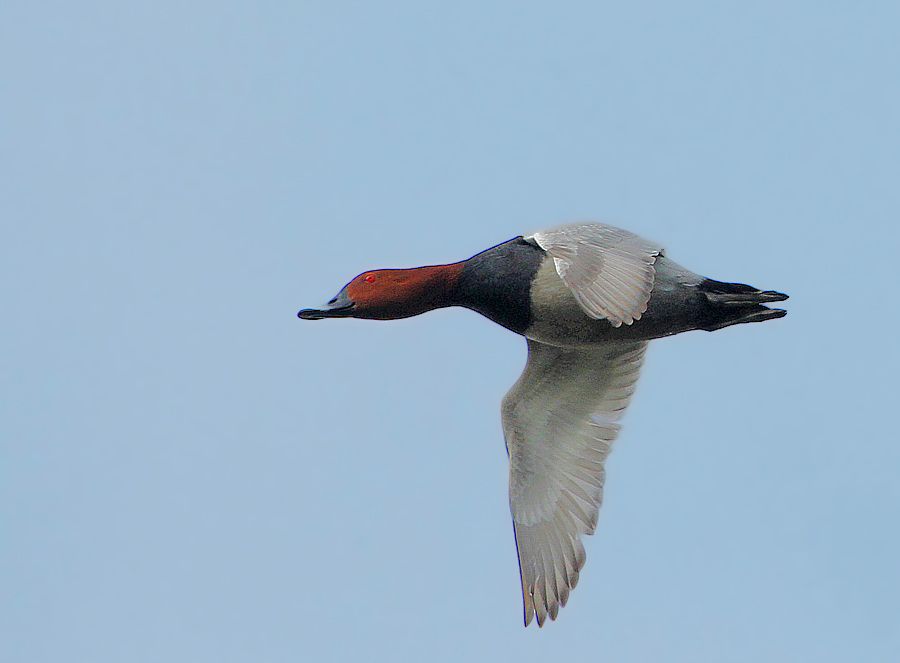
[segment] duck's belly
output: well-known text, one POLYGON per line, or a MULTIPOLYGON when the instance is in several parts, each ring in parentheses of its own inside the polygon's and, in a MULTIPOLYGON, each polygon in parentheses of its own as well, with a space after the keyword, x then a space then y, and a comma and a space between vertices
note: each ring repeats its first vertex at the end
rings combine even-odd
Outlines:
POLYGON ((698 292, 697 286, 703 278, 660 255, 655 264, 656 271, 654 287, 646 310, 641 318, 630 325, 615 327, 606 320, 596 320, 586 315, 556 271, 553 260, 549 258, 543 261, 532 283, 531 292, 531 306, 532 320, 524 335, 540 342, 561 346, 591 345, 604 342, 651 339, 699 328, 706 313, 706 299, 698 292))

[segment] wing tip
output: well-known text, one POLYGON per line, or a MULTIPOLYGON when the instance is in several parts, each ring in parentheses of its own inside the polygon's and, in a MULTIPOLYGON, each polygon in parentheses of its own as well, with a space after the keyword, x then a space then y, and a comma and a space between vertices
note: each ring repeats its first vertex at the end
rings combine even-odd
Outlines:
POLYGON ((535 616, 535 610, 533 598, 530 592, 523 581, 522 584, 523 608, 524 615, 523 616, 524 626, 527 628, 533 620, 535 616))

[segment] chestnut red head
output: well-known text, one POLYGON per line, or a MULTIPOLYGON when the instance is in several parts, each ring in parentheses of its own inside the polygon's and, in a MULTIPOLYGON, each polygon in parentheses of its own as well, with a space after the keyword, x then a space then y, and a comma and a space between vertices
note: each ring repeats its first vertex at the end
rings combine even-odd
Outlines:
POLYGON ((303 309, 298 314, 299 318, 312 320, 333 317, 349 317, 386 320, 410 317, 439 307, 452 305, 452 289, 462 267, 461 263, 446 265, 432 266, 409 269, 388 269, 367 271, 354 278, 331 300, 324 306, 318 309, 303 309))

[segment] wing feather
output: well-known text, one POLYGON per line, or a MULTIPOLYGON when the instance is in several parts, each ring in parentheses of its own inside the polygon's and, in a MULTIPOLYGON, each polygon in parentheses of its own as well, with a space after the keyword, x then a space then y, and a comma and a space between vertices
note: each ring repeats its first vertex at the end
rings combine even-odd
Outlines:
POLYGON ((576 585, 586 557, 580 537, 595 532, 605 477, 604 462, 619 431, 618 421, 633 392, 646 348, 646 342, 625 343, 590 349, 565 349, 528 340, 529 357, 523 374, 504 399, 502 410, 503 426, 510 458, 510 502, 520 569, 526 626, 536 617, 539 626, 555 618, 576 585))
POLYGON ((625 230, 599 223, 565 225, 555 229, 536 233, 529 238, 553 257, 557 272, 587 315, 596 319, 606 319, 614 326, 629 325, 640 318, 646 310, 654 284, 656 257, 663 254, 663 248, 625 230))

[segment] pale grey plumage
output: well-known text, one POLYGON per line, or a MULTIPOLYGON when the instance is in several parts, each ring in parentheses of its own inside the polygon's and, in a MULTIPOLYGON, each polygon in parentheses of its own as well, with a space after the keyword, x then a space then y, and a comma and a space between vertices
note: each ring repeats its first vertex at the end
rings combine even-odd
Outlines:
POLYGON ((654 283, 656 257, 665 253, 662 247, 625 230, 600 223, 586 223, 562 226, 556 229, 539 232, 525 238, 533 241, 553 258, 557 274, 569 288, 584 312, 593 319, 606 319, 615 327, 633 324, 646 311, 654 283))
POLYGON ((503 400, 502 420, 510 461, 509 497, 519 560, 526 627, 536 615, 539 626, 549 617, 554 620, 576 584, 586 557, 581 538, 595 531, 605 478, 604 464, 619 429, 618 421, 634 390, 647 345, 646 340, 566 345, 547 344, 548 336, 555 341, 576 340, 569 329, 560 337, 546 333, 568 318, 590 320, 592 328, 603 318, 614 328, 634 323, 646 311, 655 280, 654 263, 662 248, 627 231, 603 224, 572 224, 525 237, 545 251, 553 262, 542 265, 531 287, 535 323, 528 331, 528 359, 522 375, 503 400))
POLYGON ((527 625, 536 614, 540 626, 549 614, 553 620, 576 583, 585 559, 581 536, 595 531, 605 476, 604 463, 619 429, 618 420, 629 401, 637 380, 647 342, 616 343, 589 348, 559 348, 528 339, 528 361, 521 376, 502 402, 502 420, 510 461, 510 506, 514 523, 527 625))

